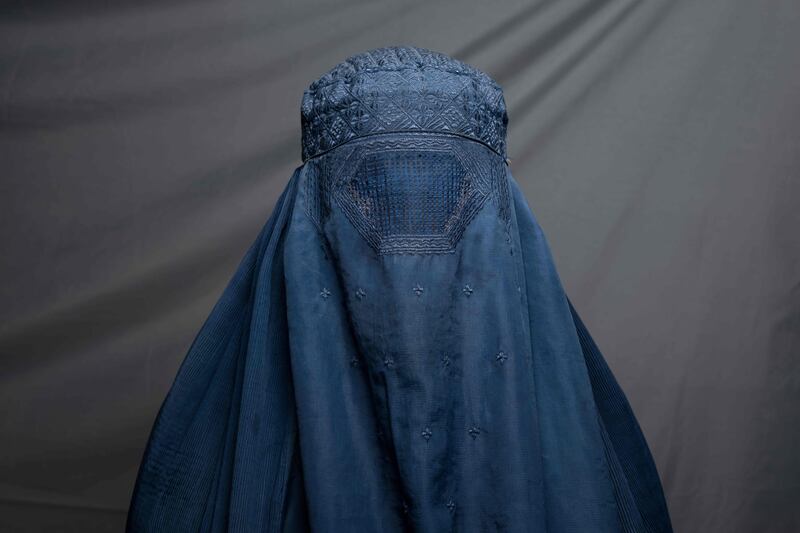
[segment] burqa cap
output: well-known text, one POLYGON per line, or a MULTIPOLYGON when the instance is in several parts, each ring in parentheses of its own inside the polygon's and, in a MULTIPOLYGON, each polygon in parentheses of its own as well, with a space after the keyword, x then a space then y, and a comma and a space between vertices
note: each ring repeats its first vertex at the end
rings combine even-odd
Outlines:
POLYGON ((505 159, 506 155, 506 132, 508 120, 502 89, 489 75, 471 66, 439 52, 412 46, 395 46, 372 49, 349 57, 311 84, 304 92, 301 108, 302 140, 302 157, 304 161, 356 138, 390 132, 436 132, 463 136, 483 143, 505 159))

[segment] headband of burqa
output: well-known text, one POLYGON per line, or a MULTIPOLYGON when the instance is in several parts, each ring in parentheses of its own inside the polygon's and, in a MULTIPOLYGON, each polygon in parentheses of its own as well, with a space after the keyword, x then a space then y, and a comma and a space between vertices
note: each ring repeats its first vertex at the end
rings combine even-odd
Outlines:
POLYGON ((157 416, 139 472, 128 518, 128 531, 347 532, 668 532, 671 528, 659 476, 634 414, 590 335, 566 295, 543 233, 510 171, 506 155, 507 114, 501 88, 485 73, 440 53, 413 47, 386 47, 352 56, 310 85, 301 99, 302 157, 272 213, 196 337, 157 416))

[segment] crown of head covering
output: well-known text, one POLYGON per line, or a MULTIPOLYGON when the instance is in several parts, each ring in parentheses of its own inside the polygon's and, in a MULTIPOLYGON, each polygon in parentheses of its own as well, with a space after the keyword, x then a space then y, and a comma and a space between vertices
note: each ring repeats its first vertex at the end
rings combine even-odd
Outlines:
POLYGON ((349 57, 310 85, 304 92, 301 106, 302 150, 303 161, 357 138, 375 134, 395 132, 436 132, 457 135, 483 143, 505 159, 506 155, 506 132, 508 120, 502 89, 492 78, 482 71, 439 52, 411 46, 393 46, 369 50, 349 57))

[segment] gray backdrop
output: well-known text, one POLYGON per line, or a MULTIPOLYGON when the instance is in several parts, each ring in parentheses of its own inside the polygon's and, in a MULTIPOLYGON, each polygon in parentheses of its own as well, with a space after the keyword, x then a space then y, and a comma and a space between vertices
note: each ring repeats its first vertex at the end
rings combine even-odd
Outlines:
POLYGON ((0 7, 0 246, 0 531, 120 531, 138 464, 153 418, 191 341, 266 218, 299 159, 299 104, 304 87, 348 55, 378 46, 409 43, 444 52, 487 71, 504 87, 510 118, 510 163, 548 237, 564 284, 630 398, 657 459, 677 532, 800 532, 800 97, 800 2, 789 0, 436 1, 263 2, 175 0, 112 6, 105 2, 41 2, 0 7))

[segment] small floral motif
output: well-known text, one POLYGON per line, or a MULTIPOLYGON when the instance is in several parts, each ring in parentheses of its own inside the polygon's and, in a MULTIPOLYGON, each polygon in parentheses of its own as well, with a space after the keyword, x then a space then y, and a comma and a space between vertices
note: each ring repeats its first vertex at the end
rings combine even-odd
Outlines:
POLYGON ((355 294, 358 299, 361 300, 366 296, 366 293, 364 289, 360 287, 356 290, 355 294))
POLYGON ((419 298, 425 289, 423 287, 418 284, 417 283, 413 289, 413 290, 419 298))
POLYGON ((508 356, 503 350, 499 351, 495 357, 496 360, 501 364, 502 364, 507 360, 508 356))
POLYGON ((448 509, 451 513, 455 511, 456 506, 455 502, 451 499, 449 499, 446 504, 446 505, 448 509))
POLYGON ((403 513, 408 515, 409 509, 408 503, 404 499, 402 502, 403 513))
POLYGON ((384 359, 384 365, 388 368, 390 368, 394 366, 394 359, 390 356, 386 356, 384 359))
POLYGON ((462 290, 464 294, 468 297, 470 297, 474 290, 469 284, 466 284, 463 288, 462 290))
POLYGON ((360 363, 358 358, 356 357, 358 356, 353 355, 350 360, 350 365, 353 367, 358 367, 360 363))
POLYGON ((451 361, 451 360, 449 356, 445 354, 446 355, 442 355, 441 359, 442 365, 446 367, 450 365, 451 361))
POLYGON ((481 431, 479 430, 481 429, 476 426, 471 426, 468 430, 468 434, 474 439, 479 435, 481 431))
POLYGON ((425 427, 421 432, 421 435, 426 441, 430 439, 432 435, 432 431, 429 427, 425 427))
POLYGON ((320 291, 319 295, 324 299, 327 299, 331 294, 330 290, 325 287, 320 291))

